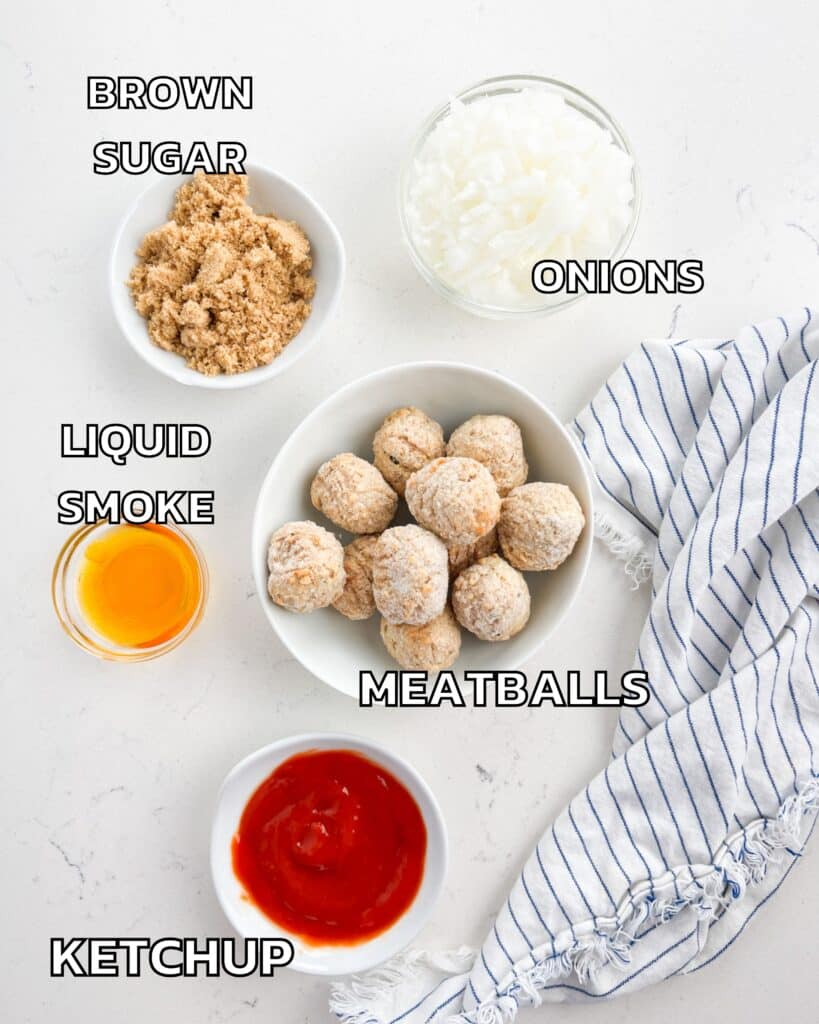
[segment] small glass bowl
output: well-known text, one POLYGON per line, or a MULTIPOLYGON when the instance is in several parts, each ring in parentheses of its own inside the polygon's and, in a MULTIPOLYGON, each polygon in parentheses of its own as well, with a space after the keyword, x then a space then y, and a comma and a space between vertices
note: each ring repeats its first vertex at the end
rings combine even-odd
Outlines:
POLYGON ((201 551, 191 537, 177 526, 169 523, 163 527, 176 534, 194 555, 200 576, 200 593, 199 600, 190 618, 181 631, 165 642, 151 647, 131 647, 118 645, 99 633, 87 622, 77 597, 79 571, 88 545, 97 540, 107 531, 118 529, 119 525, 112 525, 105 519, 82 526, 69 537, 58 554, 52 575, 51 591, 54 608, 61 625, 70 638, 81 648, 102 659, 121 662, 138 662, 154 659, 178 647, 194 630, 201 620, 207 600, 209 584, 207 566, 201 551))
MULTIPOLYGON (((633 196, 630 221, 608 259, 617 260, 627 251, 637 226, 641 203, 640 181, 633 149, 622 128, 604 108, 590 97, 566 83, 545 77, 529 75, 513 75, 486 79, 456 95, 457 99, 467 104, 484 97, 518 92, 530 87, 547 90, 562 97, 567 104, 610 133, 614 141, 631 159, 633 196)), ((549 314, 574 304, 587 294, 544 296, 543 303, 523 309, 481 303, 462 294, 442 280, 425 261, 415 246, 407 219, 408 196, 415 160, 430 133, 451 112, 448 102, 430 116, 417 135, 401 172, 399 184, 399 213, 403 237, 418 272, 438 293, 465 311, 490 319, 529 319, 549 314)))

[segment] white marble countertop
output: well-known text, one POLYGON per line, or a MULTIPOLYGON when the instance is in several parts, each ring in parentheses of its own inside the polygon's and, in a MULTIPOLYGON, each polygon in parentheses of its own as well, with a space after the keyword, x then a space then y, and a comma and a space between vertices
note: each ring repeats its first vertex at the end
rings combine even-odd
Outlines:
MULTIPOLYGON (((5 445, 3 615, 7 634, 2 672, 4 926, 0 1017, 9 1022, 102 1024, 106 1020, 325 1022, 327 993, 321 981, 287 972, 274 980, 50 980, 47 941, 53 935, 228 935, 208 878, 208 834, 217 785, 236 760, 275 737, 304 730, 349 730, 386 741, 420 768, 441 800, 453 847, 449 884, 423 940, 443 946, 479 942, 532 842, 559 808, 606 760, 614 720, 612 711, 364 711, 307 675, 275 640, 253 593, 248 553, 251 512, 263 471, 296 423, 337 386, 382 365, 440 356, 494 368, 526 384, 564 418, 570 416, 643 336, 726 335, 745 322, 815 301, 819 263, 819 144, 815 127, 817 7, 797 0, 660 5, 650 2, 547 4, 541 0, 315 4, 148 0, 133 5, 35 0, 7 11, 0 46, 6 148, 0 224, 4 362, 0 388, 5 445), (396 171, 419 121, 452 91, 488 75, 529 71, 564 79, 595 95, 625 126, 639 155, 645 203, 632 253, 643 257, 702 257, 707 288, 697 297, 615 296, 589 300, 550 320, 509 324, 476 321, 445 304, 416 276, 400 243, 395 206, 396 171), (216 393, 184 388, 158 376, 131 353, 114 324, 104 275, 114 227, 143 180, 91 175, 91 146, 101 139, 242 139, 252 157, 303 183, 326 206, 345 239, 350 267, 341 309, 317 346, 285 377, 252 391, 216 393), (214 487, 218 525, 198 532, 214 581, 206 622, 186 645, 162 660, 133 667, 96 662, 62 636, 48 601, 52 561, 67 531, 56 524, 56 494, 64 487, 104 488, 214 487), (252 112, 86 112, 86 74, 253 74, 256 106, 252 112), (126 468, 59 460, 59 423, 169 420, 208 423, 215 441, 207 460, 183 464, 135 462, 126 468)), ((816 1018, 815 945, 819 916, 816 849, 715 967, 618 1001, 539 1011, 539 1016, 584 1024, 805 1020, 816 1018)), ((627 668, 645 609, 645 595, 629 596, 617 565, 598 552, 578 603, 535 667, 627 668)))

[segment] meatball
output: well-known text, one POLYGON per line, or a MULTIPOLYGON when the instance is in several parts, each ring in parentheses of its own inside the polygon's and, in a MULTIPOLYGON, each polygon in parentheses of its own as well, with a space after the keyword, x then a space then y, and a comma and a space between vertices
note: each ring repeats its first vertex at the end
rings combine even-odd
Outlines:
POLYGON ((451 610, 447 605, 443 612, 425 625, 392 624, 383 618, 381 624, 381 636, 388 653, 402 668, 430 671, 439 671, 451 667, 458 658, 461 645, 461 632, 451 610))
POLYGON ((480 639, 493 642, 509 640, 525 626, 530 614, 530 596, 528 586, 522 574, 497 555, 491 555, 482 559, 462 572, 455 581, 452 594, 453 609, 458 622, 480 639))
POLYGON ((317 524, 307 521, 288 523, 276 530, 270 540, 267 562, 269 572, 268 593, 275 603, 294 612, 304 613, 328 606, 341 595, 345 582, 344 549, 335 536, 317 524))
POLYGON ((484 465, 494 478, 499 494, 503 497, 515 487, 525 483, 528 473, 528 466, 525 456, 520 428, 512 419, 501 415, 476 415, 457 428, 452 434, 447 445, 446 455, 472 458, 484 465))
POLYGON ((405 495, 410 511, 418 523, 437 534, 448 544, 471 544, 487 534, 498 522, 501 501, 491 473, 480 463, 471 458, 449 457, 434 459, 408 479, 405 495))
POLYGON ((373 595, 377 609, 388 623, 395 624, 424 625, 442 613, 446 603, 449 579, 447 549, 436 536, 416 525, 408 525, 389 529, 382 534, 374 549, 372 563, 373 595))
POLYGON ((373 441, 374 463, 386 480, 400 496, 404 495, 407 478, 432 459, 445 455, 444 435, 441 426, 422 411, 414 407, 403 407, 388 415, 376 433, 373 441))
POLYGON ((365 620, 375 613, 375 604, 372 591, 372 564, 373 550, 379 538, 375 536, 364 536, 356 539, 344 548, 344 567, 346 579, 342 593, 333 603, 334 608, 350 620, 365 620))
POLYGON ((322 464, 311 483, 310 496, 314 507, 341 528, 356 534, 376 534, 387 528, 397 511, 398 497, 373 465, 351 453, 342 453, 322 464))
POLYGON ((578 501, 570 489, 562 484, 536 482, 515 488, 503 501, 498 533, 501 550, 510 564, 518 569, 531 571, 552 570, 562 564, 571 553, 585 525, 585 517, 578 501))
POLYGON ((498 549, 497 529, 494 527, 483 537, 471 544, 457 544, 449 545, 448 550, 450 576, 454 579, 465 569, 482 558, 495 553, 498 549))

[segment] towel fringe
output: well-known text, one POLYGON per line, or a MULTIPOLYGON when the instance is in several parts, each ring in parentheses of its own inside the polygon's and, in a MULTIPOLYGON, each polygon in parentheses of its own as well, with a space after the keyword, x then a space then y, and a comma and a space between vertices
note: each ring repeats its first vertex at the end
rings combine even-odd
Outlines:
POLYGON ((596 509, 594 513, 594 534, 623 565, 624 570, 632 583, 631 590, 636 590, 652 576, 652 560, 641 539, 637 535, 627 533, 605 512, 596 509))
POLYGON ((762 882, 770 864, 781 862, 785 850, 803 845, 803 818, 819 809, 819 780, 813 779, 783 803, 776 817, 754 823, 741 833, 744 842, 735 854, 726 843, 726 862, 713 866, 710 874, 696 879, 678 896, 660 901, 647 893, 639 904, 632 902, 619 926, 611 932, 598 931, 577 940, 570 949, 557 957, 551 957, 525 972, 518 973, 499 998, 490 1000, 473 1010, 448 1018, 448 1024, 511 1024, 520 1006, 539 1006, 543 1000, 540 991, 550 979, 567 976, 573 969, 581 982, 591 979, 602 968, 609 965, 625 967, 631 962, 631 948, 639 939, 638 930, 649 916, 664 924, 684 909, 694 909, 701 921, 711 922, 726 908, 744 896, 749 886, 762 882), (515 1001, 516 1013, 504 1016, 509 998, 515 1001), (752 835, 747 834, 755 825, 756 829, 752 835))
MULTIPOLYGON (((723 845, 724 855, 707 873, 695 878, 681 891, 666 899, 657 898, 652 885, 647 885, 639 899, 630 893, 611 928, 597 927, 573 941, 568 949, 540 960, 528 970, 514 971, 512 979, 498 993, 475 1008, 448 1018, 448 1024, 512 1024, 521 1006, 539 1006, 542 1002, 542 990, 551 982, 574 972, 581 983, 588 981, 607 965, 625 969, 631 962, 631 949, 640 937, 639 932, 648 919, 663 925, 685 909, 693 909, 701 921, 711 923, 727 907, 744 897, 749 887, 763 882, 769 865, 781 862, 784 852, 802 847, 804 816, 819 809, 819 779, 814 778, 783 802, 776 817, 752 823, 723 845)), ((396 988, 417 979, 425 968, 447 977, 468 972, 474 960, 474 952, 464 948, 451 953, 430 954, 416 950, 408 951, 364 976, 331 986, 330 1008, 343 1024, 389 1024, 396 988)))
POLYGON ((380 1024, 389 1017, 388 1007, 396 988, 417 979, 426 968, 448 977, 467 972, 471 969, 476 954, 474 950, 463 947, 455 951, 431 953, 421 950, 407 950, 380 967, 374 969, 363 976, 357 976, 344 983, 336 982, 331 985, 330 1000, 330 1010, 345 1024, 380 1024))

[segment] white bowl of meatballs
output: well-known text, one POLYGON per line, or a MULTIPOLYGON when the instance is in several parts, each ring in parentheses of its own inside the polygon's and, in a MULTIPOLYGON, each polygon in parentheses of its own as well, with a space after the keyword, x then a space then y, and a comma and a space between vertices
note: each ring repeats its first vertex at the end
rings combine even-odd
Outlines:
POLYGON ((460 363, 428 362, 394 366, 369 375, 342 388, 316 408, 281 447, 262 484, 254 514, 252 545, 254 577, 264 612, 284 646, 314 675, 347 695, 358 696, 360 672, 368 670, 378 678, 392 670, 453 671, 460 679, 466 670, 510 671, 528 662, 567 611, 581 586, 591 552, 592 493, 584 459, 560 421, 531 393, 494 372, 460 363))

